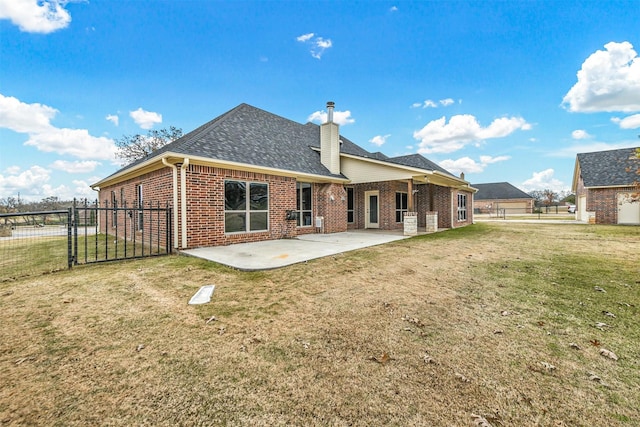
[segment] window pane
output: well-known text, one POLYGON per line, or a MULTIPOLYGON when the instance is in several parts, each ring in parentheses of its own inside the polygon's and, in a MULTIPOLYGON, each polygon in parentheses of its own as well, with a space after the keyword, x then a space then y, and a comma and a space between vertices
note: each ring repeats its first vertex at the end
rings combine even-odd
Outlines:
POLYGON ((309 212, 304 212, 303 211, 301 221, 302 219, 302 226, 309 226, 312 224, 311 219, 311 213, 309 212))
POLYGON ((369 218, 369 222, 374 224, 378 223, 378 197, 375 195, 371 195, 369 198, 369 207, 370 211, 369 218))
POLYGON ((250 183, 250 210, 268 210, 268 188, 267 184, 250 183))
POLYGON ((353 223, 354 221, 354 212, 352 211, 348 211, 347 214, 347 219, 348 223, 353 223))
POLYGON ((354 193, 353 188, 347 188, 347 209, 349 210, 353 210, 354 208, 354 193))
POLYGON ((311 210, 312 197, 311 196, 311 184, 307 184, 303 183, 302 186, 301 193, 302 191, 301 198, 302 204, 301 209, 304 210, 311 210))
POLYGON ((396 213, 396 221, 397 223, 402 222, 403 222, 402 219, 402 211, 397 210, 396 213))
POLYGON ((242 232, 246 231, 246 213, 225 213, 225 232, 242 232))
POLYGON ((405 193, 401 193, 402 203, 402 209, 407 210, 408 208, 408 195, 405 193))
POLYGON ((225 210, 246 210, 246 196, 245 183, 236 181, 225 181, 225 210))
POLYGON ((250 231, 264 230, 268 230, 268 216, 267 212, 251 212, 250 215, 250 231))

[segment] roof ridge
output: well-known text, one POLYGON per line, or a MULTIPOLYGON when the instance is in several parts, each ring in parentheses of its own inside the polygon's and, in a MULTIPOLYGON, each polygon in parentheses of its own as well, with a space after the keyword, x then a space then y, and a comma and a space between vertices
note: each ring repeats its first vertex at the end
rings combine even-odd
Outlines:
POLYGON ((578 153, 576 154, 579 155, 598 154, 603 153, 620 151, 633 150, 640 148, 640 146, 630 146, 632 147, 627 147, 615 149, 603 150, 594 151, 578 153))
POLYGON ((205 132, 209 131, 217 126, 222 122, 245 107, 252 107, 245 103, 241 103, 235 107, 216 117, 204 124, 184 135, 180 138, 174 141, 170 145, 180 145, 175 143, 186 143, 196 138, 205 132))

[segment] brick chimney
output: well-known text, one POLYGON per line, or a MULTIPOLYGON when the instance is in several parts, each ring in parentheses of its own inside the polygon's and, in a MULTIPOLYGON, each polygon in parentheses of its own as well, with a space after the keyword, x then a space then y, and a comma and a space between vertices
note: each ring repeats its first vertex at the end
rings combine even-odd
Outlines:
POLYGON ((340 154, 339 131, 339 126, 333 122, 333 112, 335 103, 330 100, 327 104, 327 122, 322 124, 320 128, 321 150, 321 162, 332 174, 340 174, 340 154))

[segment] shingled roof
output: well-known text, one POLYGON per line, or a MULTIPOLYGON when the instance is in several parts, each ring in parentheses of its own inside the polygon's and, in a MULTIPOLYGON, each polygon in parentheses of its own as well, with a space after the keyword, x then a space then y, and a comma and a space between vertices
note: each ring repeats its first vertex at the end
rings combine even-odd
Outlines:
POLYGON ((478 189, 478 191, 474 197, 477 200, 527 199, 533 199, 533 197, 509 183, 507 182, 499 182, 497 183, 492 183, 472 184, 473 187, 478 189))
POLYGON ((391 158, 386 159, 387 162, 389 162, 411 167, 427 170, 439 171, 448 175, 455 177, 455 176, 443 168, 419 154, 410 154, 412 155, 399 156, 391 158))
POLYGON ((627 186, 631 185, 640 178, 635 172, 640 166, 640 162, 635 155, 636 148, 623 148, 625 149, 612 150, 577 154, 577 160, 585 187, 627 186))
MULTIPOLYGON (((313 123, 301 124, 266 111, 243 103, 157 150, 145 158, 124 167, 111 176, 119 174, 140 164, 168 153, 187 156, 194 156, 270 168, 336 178, 346 178, 341 174, 333 174, 320 162, 320 126, 313 123)), ((371 153, 340 135, 340 152, 346 154, 429 170, 437 170, 452 175, 419 154, 408 156, 390 158, 379 152, 371 153)))

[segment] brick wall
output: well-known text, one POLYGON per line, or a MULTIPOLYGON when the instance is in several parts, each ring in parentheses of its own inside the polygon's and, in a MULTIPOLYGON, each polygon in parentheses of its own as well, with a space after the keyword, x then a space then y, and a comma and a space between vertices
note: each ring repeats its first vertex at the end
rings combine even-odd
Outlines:
MULTIPOLYGON (((137 197, 137 186, 142 184, 143 207, 165 208, 172 206, 172 170, 165 168, 123 182, 113 186, 100 188, 98 199, 101 208, 113 207, 112 192, 115 192, 115 205, 119 208, 138 208, 137 197)), ((133 210, 129 218, 129 212, 115 211, 115 219, 112 211, 100 211, 99 217, 100 231, 123 239, 140 241, 144 235, 146 244, 150 240, 151 244, 165 247, 166 243, 164 230, 171 224, 166 224, 166 218, 158 213, 143 211, 143 226, 146 230, 137 230, 137 212, 133 210), (146 229, 153 226, 153 230, 146 229)))
POLYGON ((636 191, 634 187, 615 188, 586 189, 587 197, 587 212, 595 212, 595 218, 596 224, 618 224, 618 193, 623 192, 631 192, 636 191))
MULTIPOLYGON (((420 184, 412 186, 417 192, 413 195, 414 201, 414 206, 418 214, 418 227, 426 227, 426 213, 430 211, 438 211, 438 228, 449 228, 467 225, 473 223, 473 193, 460 190, 453 190, 448 187, 444 187, 431 184, 420 184), (457 192, 467 194, 467 221, 457 221, 457 192), (452 222, 452 211, 455 215, 452 222)), ((403 223, 396 221, 396 192, 409 192, 407 183, 396 181, 385 181, 387 182, 357 184, 349 187, 354 187, 354 203, 355 211, 353 224, 348 224, 348 229, 365 229, 365 192, 379 190, 380 215, 379 222, 381 230, 403 230, 403 223)))
POLYGON ((384 182, 356 184, 352 186, 354 189, 354 223, 349 225, 348 229, 365 229, 365 217, 366 213, 365 209, 365 192, 370 191, 379 191, 379 228, 383 230, 403 230, 403 222, 396 223, 396 192, 402 192, 407 193, 408 187, 407 183, 396 181, 386 181, 384 182))
POLYGON ((294 237, 298 234, 295 221, 286 219, 286 210, 296 210, 296 182, 293 178, 195 165, 190 165, 187 175, 187 201, 188 211, 187 215, 188 243, 189 248, 224 245, 294 237), (224 226, 224 182, 229 179, 241 181, 267 183, 269 187, 269 223, 268 230, 244 233, 225 233, 224 226))
MULTIPOLYGON (((420 184, 413 187, 418 190, 414 197, 418 213, 418 227, 426 227, 426 212, 433 211, 438 212, 438 228, 452 228, 451 218, 452 206, 451 192, 450 188, 438 186, 434 184, 420 184)), ((467 204, 471 203, 470 197, 467 204)))
POLYGON ((331 233, 347 231, 347 194, 345 189, 342 185, 336 184, 324 184, 322 185, 317 185, 317 215, 324 217, 324 233, 331 233))
MULTIPOLYGON (((187 247, 182 248, 182 196, 178 197, 177 245, 182 249, 286 238, 291 238, 299 235, 319 232, 315 226, 315 216, 324 216, 324 233, 343 232, 349 229, 363 229, 365 225, 365 191, 379 191, 379 227, 384 230, 403 230, 403 224, 396 221, 396 192, 408 192, 408 183, 392 181, 354 185, 354 224, 347 224, 347 195, 344 186, 336 184, 312 184, 312 213, 313 223, 311 227, 298 227, 295 220, 286 220, 287 210, 296 210, 296 182, 295 178, 190 164, 186 171, 187 231, 187 247), (224 233, 224 182, 228 179, 250 182, 268 183, 269 189, 269 230, 245 233, 224 233)), ((136 202, 136 186, 142 184, 144 201, 165 206, 173 204, 173 177, 171 168, 164 168, 112 186, 101 188, 99 201, 111 203, 111 191, 115 191, 118 204, 125 203, 129 206, 136 202)), ((469 224, 473 221, 472 195, 468 192, 467 207, 467 221, 451 223, 452 204, 457 202, 457 193, 448 188, 434 185, 417 185, 414 201, 418 214, 418 226, 425 227, 425 215, 427 211, 438 211, 438 228, 449 228, 469 224)), ((112 223, 111 218, 101 218, 101 224, 112 223)), ((180 168, 178 168, 178 186, 180 186, 180 168)))
MULTIPOLYGON (((596 224, 618 224, 618 208, 617 203, 618 193, 623 192, 632 192, 636 190, 633 186, 617 188, 585 188, 582 176, 580 176, 577 183, 576 192, 576 204, 580 197, 586 195, 586 212, 595 212, 595 220, 596 224)), ((585 220, 587 219, 585 213, 580 213, 581 217, 585 220)))

